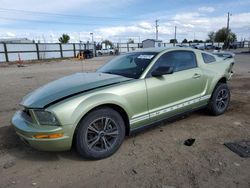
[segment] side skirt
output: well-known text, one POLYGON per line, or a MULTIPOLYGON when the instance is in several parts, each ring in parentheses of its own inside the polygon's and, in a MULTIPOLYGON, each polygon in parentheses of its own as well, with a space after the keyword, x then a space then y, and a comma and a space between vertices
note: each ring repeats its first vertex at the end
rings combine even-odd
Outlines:
POLYGON ((131 129, 130 132, 129 136, 130 136, 143 131, 146 130, 150 129, 156 126, 161 125, 159 124, 165 121, 173 121, 183 116, 199 110, 203 109, 207 107, 207 105, 203 105, 203 106, 190 110, 180 113, 178 113, 170 117, 161 119, 149 124, 144 125, 137 128, 131 129))

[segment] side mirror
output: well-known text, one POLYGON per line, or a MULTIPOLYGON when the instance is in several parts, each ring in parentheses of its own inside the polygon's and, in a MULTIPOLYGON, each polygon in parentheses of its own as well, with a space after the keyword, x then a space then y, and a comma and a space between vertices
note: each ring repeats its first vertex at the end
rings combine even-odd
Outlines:
POLYGON ((151 72, 151 75, 155 77, 157 77, 167 74, 172 74, 174 72, 174 68, 171 66, 161 66, 157 68, 151 72))

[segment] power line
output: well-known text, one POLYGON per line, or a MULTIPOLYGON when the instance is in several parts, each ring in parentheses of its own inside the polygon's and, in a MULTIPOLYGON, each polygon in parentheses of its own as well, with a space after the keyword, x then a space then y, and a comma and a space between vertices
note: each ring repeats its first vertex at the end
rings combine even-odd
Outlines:
MULTIPOLYGON (((89 16, 75 15, 69 14, 53 13, 47 12, 31 11, 26 10, 14 9, 0 8, 0 11, 11 12, 16 12, 26 14, 32 14, 39 15, 37 14, 44 15, 48 15, 57 16, 76 18, 82 18, 80 19, 84 18, 99 19, 110 19, 114 21, 116 20, 118 21, 123 20, 127 20, 126 18, 118 17, 111 17, 95 16, 89 16)), ((128 18, 131 20, 137 20, 139 19, 133 18, 128 18)))
POLYGON ((68 22, 52 21, 47 21, 43 20, 31 19, 33 20, 29 19, 14 18, 0 17, 0 19, 14 21, 29 22, 39 23, 46 24, 55 24, 70 25, 76 25, 80 26, 87 25, 91 25, 95 26, 102 25, 107 26, 107 23, 103 24, 105 23, 102 24, 98 23, 99 24, 95 23, 83 23, 77 22, 79 23, 75 22, 68 22))

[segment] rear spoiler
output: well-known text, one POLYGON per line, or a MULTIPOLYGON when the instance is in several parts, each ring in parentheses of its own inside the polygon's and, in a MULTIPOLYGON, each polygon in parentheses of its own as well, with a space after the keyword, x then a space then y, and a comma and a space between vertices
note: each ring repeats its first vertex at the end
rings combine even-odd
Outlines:
POLYGON ((212 53, 215 55, 224 59, 233 58, 234 58, 235 54, 231 52, 227 51, 224 51, 216 50, 212 53))

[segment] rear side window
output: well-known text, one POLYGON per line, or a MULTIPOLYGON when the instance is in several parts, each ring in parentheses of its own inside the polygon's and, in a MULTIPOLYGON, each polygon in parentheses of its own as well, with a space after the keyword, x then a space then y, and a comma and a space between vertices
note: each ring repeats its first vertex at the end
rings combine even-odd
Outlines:
POLYGON ((212 63, 216 61, 215 57, 211 55, 204 53, 202 53, 202 56, 205 63, 212 63))

